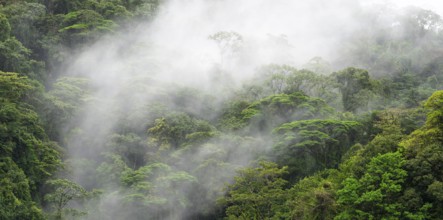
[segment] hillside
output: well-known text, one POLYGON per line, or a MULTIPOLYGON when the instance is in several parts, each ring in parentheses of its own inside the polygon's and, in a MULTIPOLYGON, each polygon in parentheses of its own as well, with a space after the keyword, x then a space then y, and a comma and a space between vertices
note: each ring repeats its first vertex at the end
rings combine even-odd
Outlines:
POLYGON ((397 8, 387 4, 364 6, 352 0, 299 2, 275 1, 127 0, 0 0, 0 219, 262 219, 442 219, 443 207, 443 19, 436 12, 416 7, 397 8))

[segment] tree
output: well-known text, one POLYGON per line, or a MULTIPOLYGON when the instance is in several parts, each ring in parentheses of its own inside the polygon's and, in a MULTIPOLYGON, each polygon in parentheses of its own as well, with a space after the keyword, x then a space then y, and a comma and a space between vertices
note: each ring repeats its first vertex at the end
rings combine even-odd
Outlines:
POLYGON ((72 120, 76 115, 81 114, 81 107, 90 101, 91 97, 88 79, 75 77, 61 77, 53 83, 50 90, 44 94, 45 105, 41 107, 41 118, 44 123, 46 132, 51 139, 63 144, 62 133, 73 129, 78 125, 72 122, 72 120))
POLYGON ((443 22, 440 15, 430 10, 426 10, 421 8, 415 7, 408 7, 404 17, 400 17, 400 21, 404 28, 405 36, 411 41, 416 42, 426 37, 430 34, 437 33, 442 30, 443 26, 443 22))
POLYGON ((214 128, 210 124, 205 121, 192 118, 186 114, 181 113, 181 114, 174 113, 155 120, 154 125, 148 129, 149 141, 148 145, 153 149, 155 153, 161 154, 169 151, 170 150, 177 149, 186 144, 193 143, 200 141, 203 141, 209 138, 213 135, 214 128))
POLYGON ((54 219, 59 220, 64 219, 64 216, 68 213, 75 215, 83 214, 76 209, 70 209, 66 208, 71 201, 84 199, 88 196, 88 192, 81 186, 73 182, 66 179, 56 179, 47 181, 47 185, 53 187, 55 190, 52 192, 45 195, 44 199, 51 204, 54 210, 54 219))
POLYGON ((390 109, 379 112, 374 112, 372 121, 370 122, 376 131, 369 137, 373 139, 365 145, 359 144, 352 146, 342 159, 342 163, 340 165, 341 172, 348 176, 352 176, 359 177, 363 176, 366 171, 365 167, 370 161, 374 157, 378 155, 397 151, 401 140, 406 136, 404 133, 406 128, 410 125, 402 125, 402 121, 408 116, 412 115, 410 111, 395 109, 390 109))
POLYGON ((111 1, 102 1, 98 6, 98 11, 104 18, 113 20, 117 22, 121 22, 128 21, 133 15, 132 13, 127 10, 124 6, 110 2, 111 1))
POLYGON ((404 184, 408 173, 402 168, 406 162, 401 153, 395 152, 393 153, 381 154, 371 159, 366 168, 366 173, 359 179, 352 177, 347 178, 343 183, 343 188, 337 191, 338 198, 337 202, 341 205, 342 211, 333 219, 348 219, 352 218, 359 219, 400 219, 405 217, 407 211, 398 199, 401 195, 404 188, 404 184))
POLYGON ((109 188, 118 187, 123 184, 121 178, 123 175, 131 171, 131 168, 129 168, 120 155, 113 154, 109 153, 104 154, 105 160, 96 168, 97 172, 97 178, 98 182, 102 188, 109 188))
POLYGON ((25 174, 14 162, 10 157, 1 156, 0 161, 0 219, 25 219, 44 220, 41 209, 32 201, 31 196, 31 190, 29 185, 29 181, 25 174))
POLYGON ((274 163, 265 161, 261 161, 258 168, 246 168, 238 171, 238 175, 234 179, 234 183, 228 186, 227 191, 227 195, 218 202, 226 207, 226 215, 228 219, 263 219, 278 218, 284 212, 288 211, 285 205, 286 197, 285 187, 288 182, 281 177, 287 173, 287 167, 280 168, 274 163))
POLYGON ((63 27, 59 31, 62 35, 62 39, 64 40, 64 44, 69 46, 72 48, 75 46, 83 44, 92 40, 94 40, 102 34, 112 32, 115 27, 118 25, 111 20, 104 19, 102 15, 92 10, 86 9, 71 12, 65 15, 63 21, 63 27))
POLYGON ((222 69, 225 67, 225 63, 227 59, 237 53, 241 49, 243 42, 243 37, 239 34, 235 32, 231 32, 221 31, 209 36, 209 39, 214 40, 217 44, 218 47, 220 51, 220 61, 222 69))
POLYGON ((319 119, 314 119, 310 120, 302 120, 284 124, 274 129, 275 138, 276 142, 273 149, 273 154, 276 158, 279 164, 288 166, 290 179, 294 181, 320 170, 328 168, 333 168, 338 165, 342 157, 348 150, 351 146, 358 142, 361 125, 357 122, 353 121, 323 120, 319 119))
POLYGON ((436 217, 442 214, 443 202, 443 198, 440 196, 442 191, 440 187, 443 180, 443 170, 442 166, 443 162, 443 125, 443 91, 437 91, 426 101, 424 106, 429 110, 428 116, 424 126, 410 134, 406 140, 402 141, 400 145, 403 149, 407 160, 405 167, 409 174, 408 178, 408 182, 411 189, 418 194, 424 205, 428 204, 432 204, 431 213, 433 213, 432 217, 436 217))
POLYGON ((0 42, 4 41, 10 37, 10 35, 11 27, 7 18, 4 14, 0 13, 0 42))
POLYGON ((34 3, 22 1, 14 3, 0 9, 0 12, 3 12, 8 18, 11 25, 11 34, 26 47, 34 51, 38 50, 41 47, 38 43, 40 38, 42 37, 42 33, 38 26, 40 21, 46 14, 46 9, 44 5, 38 3, 34 3))
POLYGON ((372 86, 368 71, 351 67, 350 67, 338 72, 333 74, 340 85, 339 88, 342 95, 342 99, 343 105, 345 111, 356 112, 358 108, 364 107, 367 105, 370 98, 372 86))
MULTIPOLYGON (((292 66, 284 65, 269 65, 262 68, 259 74, 263 75, 264 79, 257 79, 260 80, 264 80, 264 85, 261 86, 271 89, 271 94, 276 94, 283 93, 290 94, 296 92, 302 92, 310 96, 325 98, 322 89, 327 82, 329 86, 333 86, 332 85, 329 78, 316 72, 311 71, 306 69, 298 70, 292 66)), ((334 88, 331 87, 328 92, 333 92, 334 88)))
POLYGON ((41 80, 45 78, 43 74, 43 63, 30 59, 31 51, 23 46, 18 40, 13 37, 11 37, 0 43, 0 70, 4 71, 21 73, 33 79, 37 79, 41 80))
POLYGON ((251 104, 241 112, 242 116, 241 121, 249 123, 251 130, 266 131, 277 125, 295 120, 303 119, 307 119, 319 117, 324 117, 330 115, 334 110, 326 104, 323 100, 316 98, 312 98, 307 96, 301 92, 295 92, 291 94, 280 94, 272 95, 257 101, 251 104))
POLYGON ((124 135, 114 134, 111 137, 108 145, 111 151, 121 156, 125 163, 129 165, 132 169, 136 169, 146 164, 145 158, 144 157, 146 153, 146 144, 143 144, 142 138, 133 133, 129 133, 124 135))
POLYGON ((314 72, 322 74, 328 74, 331 72, 332 72, 331 64, 325 60, 321 57, 314 57, 308 61, 309 62, 305 64, 304 67, 305 68, 314 72))
POLYGON ((131 11, 133 11, 134 15, 138 17, 152 19, 156 13, 159 5, 162 0, 124 0, 127 9, 131 11))
POLYGON ((287 213, 286 219, 310 219, 314 220, 333 219, 336 213, 337 205, 335 199, 335 193, 338 184, 324 177, 330 175, 340 175, 336 170, 325 170, 327 171, 320 172, 308 177, 304 178, 292 186, 288 191, 288 199, 286 203, 289 207, 291 211, 287 213))
POLYGON ((122 200, 122 212, 117 215, 122 219, 147 219, 176 219, 183 215, 186 209, 190 207, 190 203, 188 199, 187 191, 196 183, 196 179, 186 172, 174 170, 173 167, 163 163, 153 163, 134 170, 128 170, 122 173, 121 180, 125 188, 122 200), (123 211, 129 208, 132 212, 123 211))
POLYGON ((47 4, 48 8, 52 13, 57 14, 67 14, 74 11, 78 11, 83 9, 87 9, 96 4, 97 4, 97 2, 92 0, 47 0, 47 4))
POLYGON ((18 167, 20 167, 28 178, 30 187, 33 192, 37 192, 40 186, 57 170, 60 163, 60 155, 58 145, 49 140, 40 122, 39 117, 30 105, 24 102, 22 98, 28 94, 33 87, 30 80, 26 77, 22 77, 15 73, 5 73, 0 71, 0 154, 4 157, 10 157, 18 167))

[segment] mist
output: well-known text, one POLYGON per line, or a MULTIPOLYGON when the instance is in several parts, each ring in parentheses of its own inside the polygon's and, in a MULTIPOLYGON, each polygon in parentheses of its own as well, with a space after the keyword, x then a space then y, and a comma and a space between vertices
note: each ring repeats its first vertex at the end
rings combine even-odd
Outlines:
MULTIPOLYGON (((98 183, 94 168, 110 162, 110 157, 106 154, 113 145, 109 143, 118 135, 136 134, 143 138, 127 141, 139 147, 148 147, 154 136, 147 131, 158 123, 156 119, 168 117, 165 112, 184 112, 192 118, 181 117, 206 129, 212 136, 198 147, 175 151, 171 149, 160 150, 168 159, 156 159, 157 155, 143 155, 143 162, 127 166, 134 171, 145 165, 156 163, 168 164, 170 168, 162 167, 159 172, 169 172, 173 175, 180 175, 185 184, 166 184, 153 190, 155 194, 172 201, 185 200, 209 212, 215 207, 215 200, 224 193, 224 186, 233 180, 236 169, 249 165, 262 153, 271 150, 272 142, 269 134, 261 133, 242 135, 242 131, 232 137, 217 133, 215 128, 204 125, 200 120, 212 121, 219 115, 226 100, 237 95, 236 91, 255 78, 261 67, 271 64, 287 65, 302 69, 315 56, 331 63, 330 73, 344 67, 359 64, 342 58, 343 45, 351 36, 361 31, 365 21, 363 15, 372 7, 354 0, 316 0, 312 1, 264 0, 169 0, 161 3, 155 17, 149 21, 141 21, 111 35, 107 35, 75 56, 66 68, 66 76, 88 78, 90 88, 90 98, 67 127, 75 124, 78 129, 66 132, 67 156, 72 165, 69 178, 90 190, 99 186, 106 186, 96 204, 96 210, 90 210, 89 219, 128 217, 132 219, 145 219, 139 207, 129 207, 124 205, 125 186, 120 179, 111 179, 105 183, 98 183), (214 158, 219 160, 213 169, 198 174, 199 165, 214 158), (192 94, 184 101, 171 99, 171 95, 192 94), (194 173, 199 179, 188 178, 184 173, 194 173), (215 40, 216 33, 225 33, 224 37, 215 40), (85 168, 89 163, 93 167, 85 168)), ((164 211, 153 219, 186 219, 203 210, 188 210, 177 203, 160 202, 164 211)), ((379 22, 393 22, 388 17, 379 22)))

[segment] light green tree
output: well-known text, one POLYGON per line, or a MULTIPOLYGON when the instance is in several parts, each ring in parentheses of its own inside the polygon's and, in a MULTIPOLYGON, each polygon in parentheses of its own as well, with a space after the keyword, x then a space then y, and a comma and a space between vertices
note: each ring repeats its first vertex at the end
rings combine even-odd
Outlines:
POLYGON ((238 175, 234 179, 234 183, 228 186, 227 191, 227 195, 223 198, 219 200, 219 203, 226 206, 226 213, 227 219, 279 219, 280 215, 288 211, 284 203, 286 202, 287 196, 285 189, 286 183, 288 182, 281 177, 287 173, 287 167, 279 168, 277 164, 265 161, 261 161, 258 167, 254 168, 246 168, 238 171, 238 175))
POLYGON ((0 72, 0 154, 4 157, 12 158, 15 164, 22 169, 29 180, 30 189, 39 189, 42 184, 57 170, 61 162, 60 159, 59 146, 55 143, 49 140, 41 123, 38 115, 30 105, 23 101, 24 97, 28 97, 34 86, 30 80, 26 77, 20 76, 16 73, 0 72))
POLYGON ((359 179, 352 177, 345 179, 343 183, 343 188, 337 191, 338 198, 337 202, 341 205, 342 211, 334 219, 400 219, 405 216, 407 210, 398 199, 401 195, 407 175, 406 171, 403 167, 406 162, 401 153, 395 152, 393 153, 381 154, 371 159, 366 168, 366 173, 359 179))
POLYGON ((31 197, 31 193, 28 179, 25 174, 14 162, 11 158, 2 156, 0 159, 0 219, 25 219, 40 220, 44 219, 42 213, 41 209, 32 201, 31 197))

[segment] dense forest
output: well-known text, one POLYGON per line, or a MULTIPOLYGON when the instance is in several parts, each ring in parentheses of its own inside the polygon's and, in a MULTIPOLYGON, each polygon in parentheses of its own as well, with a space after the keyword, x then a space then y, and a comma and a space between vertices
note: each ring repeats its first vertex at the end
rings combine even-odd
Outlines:
MULTIPOLYGON (((329 57, 303 47, 302 55, 292 56, 290 51, 300 51, 302 47, 293 45, 291 36, 268 34, 264 44, 253 40, 247 28, 235 30, 213 24, 208 34, 204 25, 188 11, 204 9, 203 4, 220 7, 237 1, 111 0, 0 0, 0 220, 57 219, 334 219, 442 219, 443 212, 443 19, 435 12, 416 7, 394 8, 385 5, 363 8, 349 15, 353 18, 352 28, 343 28, 337 40, 328 41, 329 57), (175 36, 163 21, 168 21, 176 32, 189 28, 180 24, 179 12, 194 20, 204 38, 193 39, 192 43, 182 43, 187 36, 175 36), (213 52, 197 54, 200 43, 213 52)), ((333 29, 346 25, 338 23, 333 29)))

